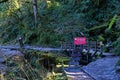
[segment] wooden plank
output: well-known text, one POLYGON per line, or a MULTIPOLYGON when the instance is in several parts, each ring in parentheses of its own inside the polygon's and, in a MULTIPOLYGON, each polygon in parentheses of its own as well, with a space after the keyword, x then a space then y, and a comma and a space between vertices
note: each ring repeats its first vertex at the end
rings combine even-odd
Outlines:
POLYGON ((80 61, 80 57, 75 57, 77 58, 73 58, 74 61, 80 61))
POLYGON ((77 57, 81 56, 81 54, 75 53, 73 54, 72 52, 71 56, 73 57, 77 57))
POLYGON ((79 65, 79 62, 75 61, 73 62, 69 62, 69 66, 72 65, 79 65))

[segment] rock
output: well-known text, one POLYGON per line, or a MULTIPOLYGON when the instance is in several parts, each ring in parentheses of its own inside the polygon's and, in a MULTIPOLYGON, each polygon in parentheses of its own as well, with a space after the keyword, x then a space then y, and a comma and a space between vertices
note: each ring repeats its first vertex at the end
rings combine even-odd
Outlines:
POLYGON ((23 56, 23 55, 20 51, 16 50, 5 49, 1 49, 1 53, 3 54, 0 55, 4 56, 11 57, 15 55, 23 56))
POLYGON ((6 72, 6 65, 4 64, 6 61, 7 60, 13 60, 17 62, 23 62, 24 55, 19 51, 17 50, 4 49, 0 49, 0 71, 5 72, 6 72))

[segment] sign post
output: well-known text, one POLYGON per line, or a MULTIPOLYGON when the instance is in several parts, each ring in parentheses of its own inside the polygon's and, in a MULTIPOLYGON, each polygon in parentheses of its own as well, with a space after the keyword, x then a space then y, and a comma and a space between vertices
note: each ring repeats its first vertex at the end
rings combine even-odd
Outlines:
POLYGON ((74 44, 77 45, 85 45, 86 43, 86 37, 77 37, 75 38, 74 39, 74 44))
POLYGON ((74 50, 72 52, 70 60, 69 67, 72 65, 79 66, 79 62, 81 57, 81 53, 83 49, 83 45, 87 44, 86 43, 86 37, 75 37, 74 40, 73 44, 74 42, 74 50), (78 49, 77 50, 77 48, 78 48, 78 49))
POLYGON ((86 43, 86 37, 77 37, 75 38, 74 39, 74 44, 75 46, 78 45, 80 46, 80 49, 79 49, 81 53, 83 49, 83 45, 87 44, 86 43))

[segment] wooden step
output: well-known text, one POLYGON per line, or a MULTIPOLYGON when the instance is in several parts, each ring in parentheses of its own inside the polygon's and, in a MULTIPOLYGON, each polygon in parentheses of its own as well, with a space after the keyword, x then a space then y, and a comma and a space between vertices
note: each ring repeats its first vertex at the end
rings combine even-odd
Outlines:
POLYGON ((79 62, 75 61, 77 62, 69 62, 69 65, 79 65, 79 62))

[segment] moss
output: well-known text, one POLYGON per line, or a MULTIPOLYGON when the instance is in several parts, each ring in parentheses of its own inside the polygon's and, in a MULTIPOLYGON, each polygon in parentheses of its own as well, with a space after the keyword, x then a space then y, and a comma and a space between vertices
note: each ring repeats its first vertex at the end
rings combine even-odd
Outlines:
POLYGON ((69 62, 69 57, 57 57, 57 59, 56 59, 58 63, 62 63, 62 61, 65 65, 66 64, 69 62))

